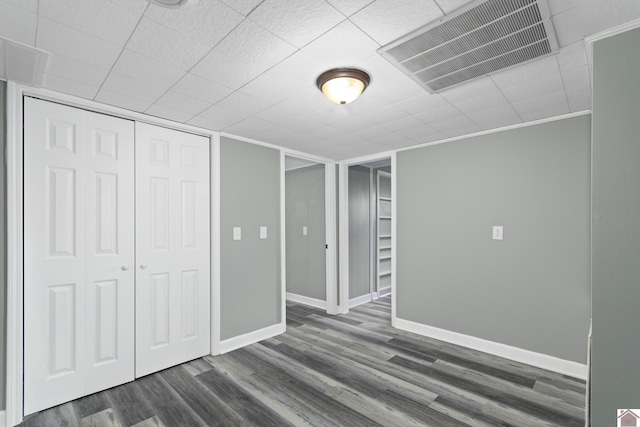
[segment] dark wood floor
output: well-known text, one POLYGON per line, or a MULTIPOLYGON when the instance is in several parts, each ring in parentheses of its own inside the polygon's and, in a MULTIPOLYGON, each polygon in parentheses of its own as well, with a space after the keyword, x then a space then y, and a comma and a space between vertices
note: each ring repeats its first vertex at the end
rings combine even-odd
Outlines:
POLYGON ((199 359, 28 417, 23 426, 279 426, 433 426, 437 427, 456 426, 583 426, 585 384, 581 381, 493 356, 390 328, 390 297, 354 309, 346 316, 329 316, 317 309, 297 304, 287 305, 287 333, 222 356, 199 359))

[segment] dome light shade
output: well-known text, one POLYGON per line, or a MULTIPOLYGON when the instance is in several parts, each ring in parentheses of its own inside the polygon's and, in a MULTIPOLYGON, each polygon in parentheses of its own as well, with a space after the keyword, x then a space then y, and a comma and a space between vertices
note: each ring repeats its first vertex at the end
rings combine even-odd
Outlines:
POLYGON ((357 99, 370 83, 370 77, 366 72, 355 69, 342 68, 329 70, 321 74, 317 80, 317 86, 329 100, 337 104, 347 104, 357 99))

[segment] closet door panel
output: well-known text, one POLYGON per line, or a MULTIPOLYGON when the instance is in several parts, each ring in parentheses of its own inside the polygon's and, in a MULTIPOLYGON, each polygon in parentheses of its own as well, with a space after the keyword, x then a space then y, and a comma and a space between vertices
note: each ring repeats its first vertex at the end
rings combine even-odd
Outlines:
POLYGON ((136 377, 142 376, 210 353, 210 320, 209 143, 207 138, 144 124, 136 124, 136 198, 137 236, 136 257, 137 261, 136 316, 136 377))
POLYGON ((131 122, 31 98, 25 98, 24 139, 24 243, 25 277, 24 287, 25 345, 24 414, 29 414, 133 379, 133 315, 134 269, 123 270, 122 266, 133 263, 134 248, 133 215, 133 126, 131 122), (111 160, 99 158, 106 153, 111 156, 111 160))
POLYGON ((134 376, 134 350, 135 271, 134 267, 135 245, 134 153, 134 122, 103 115, 87 113, 87 165, 89 169, 88 184, 88 202, 86 206, 86 326, 88 330, 85 354, 87 365, 86 386, 85 393, 90 394, 132 380, 134 376))

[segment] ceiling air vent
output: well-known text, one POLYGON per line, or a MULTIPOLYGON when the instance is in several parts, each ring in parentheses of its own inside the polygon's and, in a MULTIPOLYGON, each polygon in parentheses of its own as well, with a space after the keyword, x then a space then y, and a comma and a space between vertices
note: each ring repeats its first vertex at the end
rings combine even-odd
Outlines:
POLYGON ((548 7, 546 0, 478 0, 379 49, 379 53, 431 93, 435 93, 473 79, 554 53, 559 50, 548 7))

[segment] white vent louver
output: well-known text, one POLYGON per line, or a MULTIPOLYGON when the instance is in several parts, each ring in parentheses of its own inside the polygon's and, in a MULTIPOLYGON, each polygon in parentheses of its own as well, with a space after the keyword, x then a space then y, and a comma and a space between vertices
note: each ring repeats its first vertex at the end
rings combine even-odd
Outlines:
POLYGON ((428 91, 434 93, 470 80, 551 54, 558 52, 558 45, 551 21, 547 0, 479 0, 401 38, 377 50, 381 55, 411 77, 428 91))

